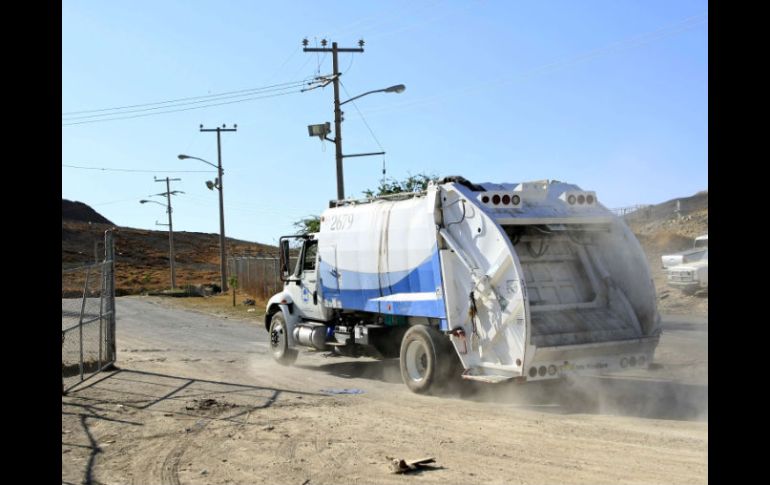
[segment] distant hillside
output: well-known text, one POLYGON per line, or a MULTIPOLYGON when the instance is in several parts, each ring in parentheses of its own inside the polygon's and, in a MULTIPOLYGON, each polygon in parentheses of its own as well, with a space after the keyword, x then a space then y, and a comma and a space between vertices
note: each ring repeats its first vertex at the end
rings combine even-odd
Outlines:
POLYGON ((678 251, 692 246, 693 240, 697 236, 708 233, 708 191, 702 191, 692 196, 671 200, 639 210, 626 216, 626 221, 643 244, 656 251, 678 251), (677 215, 677 201, 679 201, 679 212, 677 215))
POLYGON ((688 197, 677 198, 637 211, 626 216, 627 222, 634 222, 646 220, 656 220, 667 219, 674 215, 677 209, 677 203, 679 203, 679 212, 683 216, 708 209, 708 191, 705 190, 688 197))
POLYGON ((112 225, 113 223, 84 203, 62 199, 62 220, 78 221, 95 223, 108 224, 112 225))
MULTIPOLYGON (((164 289, 170 286, 168 232, 124 227, 116 227, 114 233, 116 260, 116 289, 118 294, 133 294, 148 290, 164 289)), ((174 238, 177 285, 181 287, 185 285, 220 283, 219 235, 194 232, 174 231, 174 238)), ((62 268, 75 267, 94 262, 96 252, 98 258, 103 257, 103 240, 105 231, 115 226, 83 203, 75 203, 80 205, 78 215, 91 214, 102 218, 106 223, 94 222, 90 224, 79 219, 62 218, 62 268)), ((258 243, 226 238, 227 256, 258 256, 277 257, 277 247, 258 243)), ((63 286, 66 291, 69 284, 63 277, 63 286)))

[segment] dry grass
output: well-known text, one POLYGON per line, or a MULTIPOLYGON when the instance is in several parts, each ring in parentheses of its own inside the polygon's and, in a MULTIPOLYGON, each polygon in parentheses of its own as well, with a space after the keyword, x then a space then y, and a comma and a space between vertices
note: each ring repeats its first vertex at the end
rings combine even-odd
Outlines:
POLYGON ((266 301, 256 300, 256 304, 252 306, 243 304, 243 301, 252 297, 246 294, 239 292, 236 293, 236 304, 234 307, 232 293, 229 292, 225 294, 206 297, 157 297, 165 304, 172 307, 208 314, 222 318, 252 319, 260 321, 264 315, 265 311, 266 301))

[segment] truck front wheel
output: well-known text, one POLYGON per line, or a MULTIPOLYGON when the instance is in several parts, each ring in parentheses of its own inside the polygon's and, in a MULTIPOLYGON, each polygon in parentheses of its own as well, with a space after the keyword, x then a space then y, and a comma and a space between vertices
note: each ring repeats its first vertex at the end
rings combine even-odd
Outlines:
POLYGON ((400 367, 402 378, 411 391, 422 394, 427 393, 442 385, 447 373, 445 371, 448 363, 449 340, 434 328, 423 325, 414 325, 407 330, 402 340, 400 351, 400 367))
POLYGON ((283 315, 280 311, 272 316, 269 333, 270 347, 273 357, 277 362, 283 365, 290 365, 295 362, 298 354, 296 350, 288 348, 288 328, 284 319, 283 315))

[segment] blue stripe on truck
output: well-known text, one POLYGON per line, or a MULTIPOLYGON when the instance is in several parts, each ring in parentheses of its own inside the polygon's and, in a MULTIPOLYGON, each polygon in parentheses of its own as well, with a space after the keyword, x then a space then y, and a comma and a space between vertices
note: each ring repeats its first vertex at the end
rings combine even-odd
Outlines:
POLYGON ((446 318, 438 250, 435 250, 428 258, 412 270, 387 273, 364 273, 334 268, 324 261, 320 261, 320 279, 323 300, 326 306, 379 313, 408 316, 418 316, 436 318, 446 318), (428 300, 416 295, 414 300, 410 300, 408 294, 427 293, 436 294, 438 298, 428 300), (373 301, 379 297, 399 294, 398 300, 386 301, 373 301), (338 276, 340 289, 337 288, 338 276), (333 305, 334 299, 339 304, 333 305))

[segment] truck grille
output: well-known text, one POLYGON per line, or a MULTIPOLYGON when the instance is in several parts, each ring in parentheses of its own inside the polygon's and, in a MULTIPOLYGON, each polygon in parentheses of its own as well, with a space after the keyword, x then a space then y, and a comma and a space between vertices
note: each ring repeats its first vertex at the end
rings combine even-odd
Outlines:
POLYGON ((693 272, 689 271, 670 271, 668 275, 668 280, 674 282, 690 282, 694 281, 693 272))

